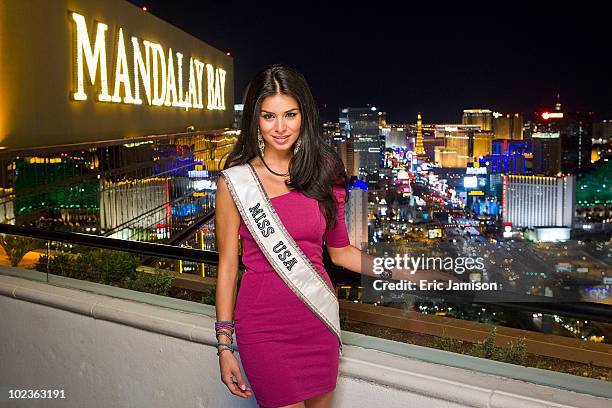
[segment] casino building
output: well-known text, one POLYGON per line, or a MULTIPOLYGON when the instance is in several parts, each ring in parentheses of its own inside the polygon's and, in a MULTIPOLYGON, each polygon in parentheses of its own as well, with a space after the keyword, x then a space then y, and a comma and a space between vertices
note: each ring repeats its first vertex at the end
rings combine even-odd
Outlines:
POLYGON ((513 227, 523 228, 544 227, 573 227, 575 207, 575 176, 552 177, 517 175, 504 175, 502 180, 503 186, 503 197, 502 202, 504 222, 511 223, 513 227))
POLYGON ((84 232, 129 239, 170 242, 188 226, 195 225, 213 206, 215 173, 234 140, 233 58, 124 0, 29 0, 0 2, 0 218, 6 223, 42 228, 84 232))

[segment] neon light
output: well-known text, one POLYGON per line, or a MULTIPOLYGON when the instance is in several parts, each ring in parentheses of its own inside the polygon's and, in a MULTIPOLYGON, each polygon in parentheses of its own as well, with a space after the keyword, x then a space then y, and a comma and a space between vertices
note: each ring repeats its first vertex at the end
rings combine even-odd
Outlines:
POLYGON ((532 134, 532 138, 551 139, 557 139, 561 136, 559 132, 535 132, 532 134))
POLYGON ((141 87, 143 87, 147 105, 204 109, 203 96, 203 87, 207 86, 207 99, 206 110, 225 110, 225 88, 226 70, 204 63, 190 56, 188 61, 189 69, 188 83, 184 84, 183 63, 186 59, 182 52, 173 52, 172 48, 164 49, 161 44, 141 39, 134 36, 130 37, 133 58, 128 59, 123 28, 119 26, 113 49, 115 53, 113 77, 113 96, 109 94, 106 51, 106 32, 109 27, 100 21, 95 23, 95 37, 93 49, 85 18, 77 13, 70 13, 75 26, 76 45, 75 60, 76 88, 72 94, 73 99, 77 101, 87 100, 85 89, 85 63, 89 74, 89 83, 93 86, 100 86, 98 100, 108 102, 134 104, 142 105, 145 98, 141 97, 141 87), (207 78, 206 85, 203 80, 205 65, 207 78), (141 51, 140 40, 144 46, 144 55, 141 51))
POLYGON ((203 84, 203 76, 204 68, 205 64, 198 60, 194 58, 194 63, 196 70, 196 75, 198 86, 197 84, 198 96, 198 104, 193 106, 200 109, 204 109, 203 100, 203 94, 202 90, 203 84))
POLYGON ((214 67, 210 64, 206 64, 208 91, 208 100, 207 109, 213 109, 215 108, 214 103, 214 67))
POLYGON ((225 110, 225 101, 224 97, 225 81, 226 71, 218 67, 217 71, 219 80, 216 84, 215 91, 215 95, 218 95, 218 102, 217 109, 225 110))
POLYGON ((183 86, 182 63, 183 54, 176 52, 177 61, 178 75, 178 101, 173 101, 173 106, 187 107, 186 106, 184 101, 183 86))
POLYGON ((166 81, 166 74, 167 76, 166 68, 165 55, 163 49, 159 44, 148 42, 148 44, 151 48, 153 52, 152 56, 153 60, 153 96, 152 105, 159 106, 163 106, 166 95, 166 90, 167 86, 166 81), (161 79, 158 74, 161 70, 161 79), (161 82, 161 90, 159 85, 161 82))
POLYGON ((137 37, 130 37, 133 45, 134 65, 134 104, 142 104, 142 100, 140 98, 140 91, 139 74, 142 79, 142 83, 144 87, 148 103, 151 104, 151 97, 150 54, 150 47, 148 41, 144 41, 145 45, 145 54, 146 66, 140 51, 140 46, 137 37))
POLYGON ((194 62, 193 58, 190 58, 189 67, 189 87, 186 100, 186 107, 190 108, 191 107, 198 107, 198 96, 195 77, 194 66, 194 62))
POLYGON ((168 53, 167 74, 167 90, 165 102, 164 104, 167 106, 176 106, 177 98, 176 82, 174 74, 174 70, 173 55, 172 48, 170 48, 168 53))
POLYGON ((475 176, 465 176, 463 182, 464 188, 468 189, 469 188, 476 188, 478 184, 478 178, 475 176))
POLYGON ((83 16, 77 13, 72 13, 72 17, 76 25, 77 33, 77 91, 73 94, 74 100, 86 100, 87 96, 84 91, 83 54, 85 54, 85 60, 87 64, 91 85, 95 84, 98 62, 100 65, 100 78, 101 92, 98 96, 99 101, 110 101, 111 97, 108 92, 108 87, 106 65, 105 31, 109 28, 105 23, 97 22, 94 50, 92 51, 85 20, 83 16))
POLYGON ((122 28, 120 27, 117 46, 117 53, 115 75, 114 94, 112 98, 112 102, 121 102, 122 100, 119 94, 121 84, 123 84, 125 93, 123 100, 124 103, 132 104, 134 101, 131 95, 131 89, 127 64, 127 59, 125 51, 124 37, 122 28))
POLYGON ((222 69, 216 69, 210 64, 206 64, 208 87, 208 102, 207 109, 225 109, 224 92, 225 79, 226 71, 222 69))
POLYGON ((563 118, 564 116, 562 112, 543 112, 541 116, 545 120, 557 118, 563 118))

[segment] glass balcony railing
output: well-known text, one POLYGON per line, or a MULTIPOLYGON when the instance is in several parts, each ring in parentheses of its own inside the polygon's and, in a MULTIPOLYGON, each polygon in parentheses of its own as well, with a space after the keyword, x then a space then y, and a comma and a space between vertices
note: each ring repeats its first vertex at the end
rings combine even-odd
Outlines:
MULTIPOLYGON (((334 283, 339 300, 342 329, 346 331, 525 366, 540 368, 608 381, 612 380, 612 370, 609 366, 609 344, 589 342, 562 335, 558 330, 548 333, 510 327, 523 319, 532 319, 572 331, 572 322, 588 322, 606 328, 612 323, 609 305, 581 302, 570 304, 554 302, 499 302, 494 299, 476 303, 458 297, 443 299, 438 297, 414 296, 400 307, 397 303, 368 303, 359 301, 361 291, 354 281, 360 275, 338 268, 326 258, 325 267, 334 283), (495 320, 482 317, 487 314, 495 316, 495 320), (551 319, 546 323, 544 316, 551 319)), ((181 299, 193 302, 214 305, 218 254, 210 248, 192 248, 126 240, 64 231, 48 231, 3 224, 0 228, 3 264, 38 270, 46 274, 48 282, 53 283, 55 277, 65 277, 181 299)), ((197 233, 206 234, 214 230, 214 218, 197 233)), ((239 279, 245 269, 240 263, 239 279)))
MULTIPOLYGON (((222 162, 235 140, 235 130, 178 134, 41 149, 0 152, 0 208, 1 262, 46 273, 48 283, 60 276, 214 305, 217 260, 214 218, 215 181, 222 162)), ((483 255, 490 276, 479 276, 482 282, 504 279, 505 289, 490 295, 466 291, 406 291, 401 299, 373 299, 368 292, 371 282, 361 276, 333 265, 324 249, 324 262, 339 298, 342 328, 347 331, 464 354, 612 381, 612 315, 609 301, 593 298, 603 286, 559 278, 575 276, 556 270, 565 266, 560 258, 585 257, 598 267, 608 268, 610 247, 607 242, 588 243, 582 241, 557 244, 529 244, 522 242, 485 242, 483 236, 473 236, 463 218, 429 229, 418 223, 403 223, 381 218, 371 220, 370 242, 361 246, 372 254, 383 252, 445 256, 483 255), (573 296, 555 297, 545 291, 563 290, 564 285, 572 289, 573 296), (528 271, 518 276, 518 270, 528 271)), ((415 216, 415 207, 399 205, 397 219, 415 216)), ((607 272, 592 267, 583 277, 607 272)), ((385 191, 372 190, 370 195, 378 200, 385 191)), ((425 186, 414 182, 425 196, 430 193, 425 186)), ((453 218, 453 212, 445 212, 443 217, 453 218)))
POLYGON ((214 132, 194 132, 46 148, 0 151, 0 219, 4 223, 48 230, 71 231, 138 241, 170 243, 178 236, 178 240, 184 239, 186 229, 195 229, 214 208, 214 179, 219 169, 219 164, 235 140, 235 131, 218 131, 214 132))

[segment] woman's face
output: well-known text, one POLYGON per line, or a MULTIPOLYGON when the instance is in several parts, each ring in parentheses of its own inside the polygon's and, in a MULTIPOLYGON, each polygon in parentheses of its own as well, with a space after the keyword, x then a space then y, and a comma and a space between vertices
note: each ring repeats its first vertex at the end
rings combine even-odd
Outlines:
POLYGON ((259 113, 259 128, 265 143, 266 149, 273 149, 283 151, 290 150, 300 135, 301 119, 301 113, 299 109, 299 105, 295 98, 279 93, 265 98, 261 105, 261 110, 259 113))

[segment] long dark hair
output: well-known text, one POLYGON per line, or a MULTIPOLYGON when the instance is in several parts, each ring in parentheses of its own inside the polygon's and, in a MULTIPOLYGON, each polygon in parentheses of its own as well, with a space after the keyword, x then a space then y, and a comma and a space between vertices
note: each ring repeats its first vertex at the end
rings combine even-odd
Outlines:
POLYGON ((337 206, 332 188, 334 186, 340 187, 346 190, 346 173, 343 163, 335 151, 325 143, 319 131, 318 113, 315 102, 305 78, 295 70, 282 64, 273 64, 258 72, 247 87, 243 102, 243 112, 238 140, 232 148, 224 164, 223 169, 247 163, 256 156, 261 157, 257 142, 258 118, 262 103, 265 98, 279 93, 294 97, 298 103, 302 117, 300 131, 301 145, 296 154, 292 156, 289 165, 290 186, 310 197, 317 199, 326 221, 328 230, 335 225, 337 214, 337 206))

